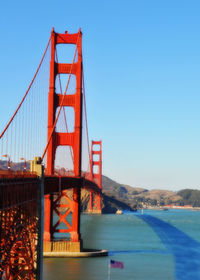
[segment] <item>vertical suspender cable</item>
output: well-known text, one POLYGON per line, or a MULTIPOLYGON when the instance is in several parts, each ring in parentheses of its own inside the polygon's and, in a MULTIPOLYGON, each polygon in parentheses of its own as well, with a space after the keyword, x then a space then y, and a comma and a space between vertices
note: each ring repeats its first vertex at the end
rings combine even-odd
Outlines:
POLYGON ((32 86, 35 79, 37 75, 41 65, 43 61, 48 48, 49 44, 51 40, 51 35, 48 42, 48 43, 42 58, 39 65, 33 78, 25 94, 15 112, 8 123, 3 131, 0 136, 0 140, 2 138, 5 132, 8 128, 10 125, 10 124, 16 115, 24 101, 29 91, 32 86))

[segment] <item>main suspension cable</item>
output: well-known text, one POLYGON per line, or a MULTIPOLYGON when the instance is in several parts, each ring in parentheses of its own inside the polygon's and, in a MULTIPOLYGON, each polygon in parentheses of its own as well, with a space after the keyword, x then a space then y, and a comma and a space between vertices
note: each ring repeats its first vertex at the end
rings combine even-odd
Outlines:
POLYGON ((14 118, 18 112, 25 99, 29 92, 38 73, 41 65, 43 61, 47 51, 49 44, 51 40, 51 34, 48 42, 47 45, 47 46, 45 50, 39 65, 31 82, 23 98, 22 99, 22 100, 16 110, 8 123, 3 131, 0 136, 0 140, 2 138, 6 130, 7 130, 11 123, 14 118))
POLYGON ((91 165, 90 167, 91 163, 90 149, 89 142, 89 134, 88 129, 87 118, 86 105, 85 90, 84 75, 84 70, 83 73, 82 79, 83 89, 83 94, 84 110, 85 115, 86 129, 87 141, 89 160, 88 164, 88 168, 89 172, 91 169, 91 165))

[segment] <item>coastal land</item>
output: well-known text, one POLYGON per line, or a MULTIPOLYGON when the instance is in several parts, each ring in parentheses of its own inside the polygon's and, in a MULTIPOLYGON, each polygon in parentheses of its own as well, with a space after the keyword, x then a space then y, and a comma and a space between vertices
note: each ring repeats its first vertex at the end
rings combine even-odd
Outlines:
MULTIPOLYGON (((135 211, 138 209, 149 209, 166 210, 170 208, 177 209, 183 209, 200 210, 200 190, 192 189, 184 189, 177 192, 172 192, 174 191, 156 189, 150 190, 144 188, 134 187, 129 186, 125 184, 118 183, 106 176, 102 176, 102 189, 103 193, 102 198, 102 213, 115 213, 118 209, 122 210, 126 210, 135 211)), ((89 198, 87 192, 83 192, 82 197, 82 207, 83 211, 87 211, 87 206, 89 198)))

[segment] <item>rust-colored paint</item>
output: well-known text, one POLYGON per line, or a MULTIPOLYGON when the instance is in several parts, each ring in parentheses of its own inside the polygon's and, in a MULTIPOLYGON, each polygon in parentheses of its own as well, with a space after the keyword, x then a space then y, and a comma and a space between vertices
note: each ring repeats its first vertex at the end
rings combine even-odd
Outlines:
MULTIPOLYGON (((81 177, 81 158, 82 150, 81 152, 82 142, 82 34, 80 29, 78 33, 72 34, 67 33, 63 34, 56 33, 52 29, 51 40, 51 50, 50 73, 48 105, 48 126, 47 131, 48 142, 51 137, 47 150, 47 164, 46 175, 54 175, 54 166, 56 150, 58 146, 71 146, 73 150, 74 172, 75 177, 81 177), (69 106, 74 108, 75 118, 75 127, 74 132, 68 133, 60 133, 55 131, 55 127, 54 125, 56 117, 56 109, 62 105, 66 107, 69 106), (55 49, 57 44, 72 44, 76 45, 78 56, 77 63, 71 64, 55 63, 55 49), (76 91, 73 95, 65 95, 63 101, 63 96, 55 92, 55 83, 56 75, 61 74, 74 74, 76 78, 76 91)), ((73 206, 70 206, 72 214, 72 225, 68 231, 71 236, 71 240, 76 241, 74 242, 80 241, 80 187, 78 187, 73 189, 73 206)), ((44 238, 46 242, 53 238, 53 234, 56 229, 52 224, 52 219, 50 219, 51 213, 55 208, 49 197, 45 197, 45 213, 44 238)), ((62 222, 63 216, 59 214, 60 219, 59 224, 62 222)), ((68 214, 70 213, 66 213, 65 218, 68 214)))
MULTIPOLYGON (((92 178, 91 178, 98 186, 100 190, 102 190, 102 141, 92 141, 91 146, 91 174, 92 178), (94 173, 94 166, 98 166, 98 168, 97 173, 94 173), (98 155, 98 159, 96 160, 94 160, 94 155, 98 155), (98 149, 94 149, 94 146, 98 147, 96 148, 98 149)), ((89 208, 89 212, 97 211, 101 212, 101 192, 100 193, 96 193, 92 191, 90 193, 89 208)))

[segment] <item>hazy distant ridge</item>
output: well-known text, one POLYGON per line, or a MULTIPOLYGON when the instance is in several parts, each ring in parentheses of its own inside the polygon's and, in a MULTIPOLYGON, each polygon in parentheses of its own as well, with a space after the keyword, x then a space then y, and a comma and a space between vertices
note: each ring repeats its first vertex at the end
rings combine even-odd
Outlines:
POLYGON ((142 188, 132 187, 124 184, 120 184, 105 176, 102 176, 103 192, 106 195, 127 204, 132 208, 137 207, 144 207, 148 205, 151 206, 162 206, 170 204, 179 205, 187 205, 189 204, 193 206, 200 206, 200 191, 198 190, 187 189, 176 192, 165 190, 156 189, 150 190, 142 188))

